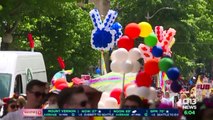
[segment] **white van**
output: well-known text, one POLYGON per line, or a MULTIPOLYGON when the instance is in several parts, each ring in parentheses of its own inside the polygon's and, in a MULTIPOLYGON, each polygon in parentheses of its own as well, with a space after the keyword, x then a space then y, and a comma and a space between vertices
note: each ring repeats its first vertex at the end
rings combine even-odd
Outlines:
POLYGON ((46 70, 42 54, 38 52, 34 52, 14 51, 0 51, 0 99, 4 98, 5 97, 12 97, 14 93, 23 94, 21 93, 26 93, 26 86, 29 81, 33 79, 37 79, 43 81, 43 82, 47 82, 47 79, 46 70))

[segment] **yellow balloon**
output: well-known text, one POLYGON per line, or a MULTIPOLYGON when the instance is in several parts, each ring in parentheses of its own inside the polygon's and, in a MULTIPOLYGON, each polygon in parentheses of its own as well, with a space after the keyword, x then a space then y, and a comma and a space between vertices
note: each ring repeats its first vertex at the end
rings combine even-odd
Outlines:
POLYGON ((94 120, 104 120, 104 117, 100 116, 101 117, 94 117, 94 120))
POLYGON ((147 37, 151 32, 152 34, 152 26, 147 22, 141 22, 140 21, 139 26, 141 30, 140 35, 142 37, 147 37))

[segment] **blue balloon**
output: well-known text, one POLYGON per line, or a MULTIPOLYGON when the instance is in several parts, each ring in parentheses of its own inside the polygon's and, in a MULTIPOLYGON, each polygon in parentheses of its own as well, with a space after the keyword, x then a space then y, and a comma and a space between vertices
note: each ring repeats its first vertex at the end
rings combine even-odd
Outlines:
POLYGON ((171 84, 170 88, 173 92, 177 93, 181 91, 182 87, 178 82, 179 81, 173 81, 171 84))
POLYGON ((180 72, 178 68, 176 67, 171 67, 173 68, 169 68, 167 72, 167 75, 170 80, 174 80, 173 81, 178 79, 180 74, 180 72))
POLYGON ((152 48, 152 52, 153 56, 157 57, 161 57, 163 54, 163 48, 160 46, 155 46, 152 48))
POLYGON ((111 29, 116 31, 115 38, 114 42, 115 40, 115 46, 117 42, 117 41, 122 35, 123 34, 122 31, 122 26, 119 22, 115 22, 111 27, 111 29))
POLYGON ((96 74, 101 74, 101 69, 99 68, 96 69, 96 74))

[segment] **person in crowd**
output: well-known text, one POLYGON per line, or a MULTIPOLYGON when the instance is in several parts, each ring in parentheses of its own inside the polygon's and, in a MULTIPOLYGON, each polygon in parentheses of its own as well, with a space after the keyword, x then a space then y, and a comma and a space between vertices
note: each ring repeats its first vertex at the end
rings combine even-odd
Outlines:
POLYGON ((5 103, 4 103, 2 99, 0 99, 0 118, 4 116, 2 116, 3 114, 3 107, 5 103))
POLYGON ((21 110, 26 104, 26 101, 24 97, 23 96, 19 96, 17 100, 17 104, 21 110))
MULTIPOLYGON (((91 108, 91 105, 83 87, 81 86, 74 86, 70 88, 66 88, 61 91, 58 96, 58 107, 61 109, 80 109, 91 108)), ((74 119, 79 120, 77 119, 82 120, 89 120, 89 117, 83 117, 85 118, 79 117, 67 117, 63 119, 66 120, 76 120, 74 119)))
POLYGON ((160 87, 159 89, 158 87, 157 92, 157 97, 159 101, 160 99, 160 102, 163 96, 163 92, 160 87))
POLYGON ((145 99, 143 102, 140 97, 136 95, 131 95, 127 97, 126 97, 124 102, 122 106, 120 107, 123 108, 133 109, 142 108, 149 108, 148 102, 145 102, 145 99))
POLYGON ((174 100, 173 105, 174 108, 177 108, 178 96, 174 96, 174 100))
POLYGON ((91 106, 91 108, 98 108, 98 103, 101 97, 102 94, 103 93, 87 85, 80 85, 82 86, 87 97, 88 97, 89 103, 91 106))
POLYGON ((50 89, 50 87, 49 83, 46 83, 45 86, 45 93, 48 94, 50 89))
POLYGON ((56 90, 53 90, 49 92, 47 96, 46 106, 45 104, 44 108, 58 108, 57 103, 58 95, 60 91, 56 90))
MULTIPOLYGON (((144 99, 143 101, 139 96, 135 95, 131 95, 127 97, 126 97, 122 105, 121 104, 121 109, 138 109, 142 108, 144 109, 148 109, 149 107, 148 101, 144 99)), ((114 120, 146 120, 149 118, 145 117, 139 117, 133 116, 135 117, 116 117, 112 119, 114 120)))
POLYGON ((14 112, 8 113, 4 118, 3 116, 3 120, 33 120, 31 119, 36 120, 42 120, 42 117, 27 117, 23 115, 23 109, 40 109, 44 98, 46 96, 45 91, 45 84, 47 84, 38 80, 31 80, 27 85, 26 87, 27 101, 26 105, 21 109, 18 110, 14 112))
POLYGON ((4 116, 9 113, 12 112, 16 111, 17 109, 18 111, 18 107, 19 108, 17 104, 17 100, 13 98, 4 98, 3 101, 7 104, 4 104, 4 108, 3 113, 4 111, 3 116, 4 116))
POLYGON ((186 94, 181 94, 180 97, 179 101, 177 103, 177 107, 182 108, 182 104, 184 99, 188 97, 187 96, 186 94))
POLYGON ((210 97, 213 97, 213 88, 211 88, 210 93, 210 97))
POLYGON ((169 92, 165 92, 165 94, 163 98, 161 99, 161 103, 167 104, 167 105, 171 106, 172 105, 172 101, 170 100, 170 96, 169 92))

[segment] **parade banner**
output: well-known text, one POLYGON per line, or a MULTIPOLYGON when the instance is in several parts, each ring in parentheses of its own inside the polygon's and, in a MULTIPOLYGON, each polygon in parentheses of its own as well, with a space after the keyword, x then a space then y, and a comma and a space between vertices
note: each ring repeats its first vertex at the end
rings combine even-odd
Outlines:
POLYGON ((209 98, 210 94, 211 84, 209 83, 198 83, 200 84, 196 84, 196 96, 199 101, 200 101, 206 97, 209 98))

